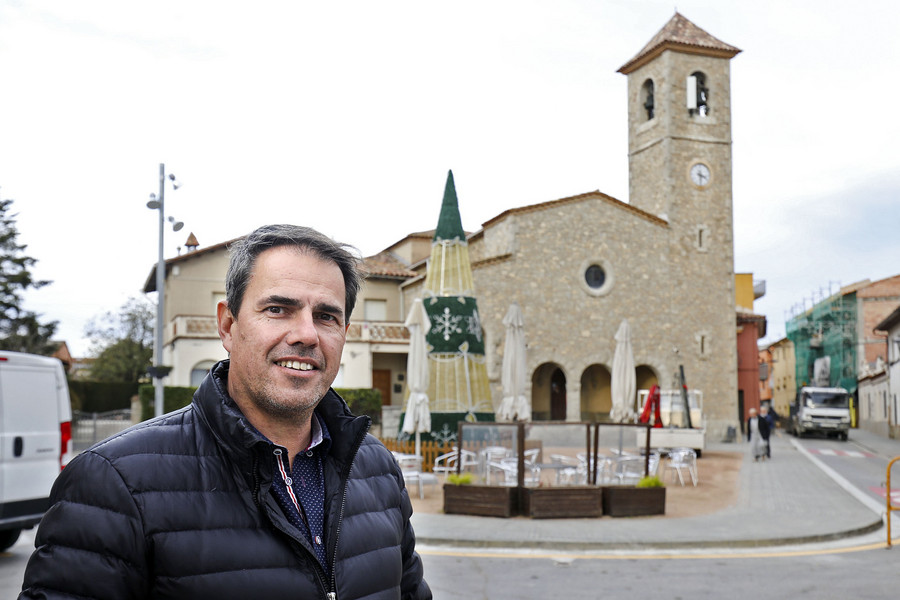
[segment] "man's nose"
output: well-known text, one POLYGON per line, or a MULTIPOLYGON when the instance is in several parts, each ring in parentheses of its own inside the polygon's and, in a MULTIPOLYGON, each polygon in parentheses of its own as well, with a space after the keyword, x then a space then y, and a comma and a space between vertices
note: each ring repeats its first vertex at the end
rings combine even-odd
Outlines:
POLYGON ((315 324, 315 320, 311 312, 306 310, 301 310, 296 313, 294 317, 290 322, 290 327, 285 340, 289 345, 300 344, 306 346, 314 346, 318 344, 318 332, 315 324))

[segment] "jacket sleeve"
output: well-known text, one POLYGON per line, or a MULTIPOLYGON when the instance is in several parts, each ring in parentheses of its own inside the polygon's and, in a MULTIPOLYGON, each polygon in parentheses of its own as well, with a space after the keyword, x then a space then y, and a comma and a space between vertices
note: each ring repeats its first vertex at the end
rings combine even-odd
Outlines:
POLYGON ((89 598, 99 600, 143 599, 148 595, 147 564, 148 552, 137 503, 120 475, 107 459, 93 452, 87 452, 80 455, 65 468, 51 490, 51 506, 40 523, 35 540, 36 548, 27 565, 20 599, 58 599, 89 598))
POLYGON ((424 570, 420 555, 415 551, 415 535, 410 520, 413 511, 407 490, 404 488, 402 495, 402 506, 404 529, 402 545, 403 567, 403 573, 401 583, 401 596, 403 600, 432 600, 432 593, 424 578, 424 570))

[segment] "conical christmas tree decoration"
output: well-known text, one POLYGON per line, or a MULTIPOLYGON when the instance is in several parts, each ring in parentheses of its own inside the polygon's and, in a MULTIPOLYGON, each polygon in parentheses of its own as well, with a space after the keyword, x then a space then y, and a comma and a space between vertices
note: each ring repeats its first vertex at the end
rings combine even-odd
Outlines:
POLYGON ((428 395, 433 412, 457 413, 469 420, 493 419, 493 410, 484 354, 484 337, 476 301, 467 241, 461 222, 452 170, 448 174, 440 216, 433 240, 431 258, 427 268, 423 302, 431 324, 427 337, 430 371, 428 395))

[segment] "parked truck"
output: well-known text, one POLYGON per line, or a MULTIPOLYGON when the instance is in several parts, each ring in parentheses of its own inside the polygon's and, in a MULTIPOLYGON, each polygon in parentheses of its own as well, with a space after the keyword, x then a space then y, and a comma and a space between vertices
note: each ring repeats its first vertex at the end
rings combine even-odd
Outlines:
POLYGON ((850 397, 847 389, 832 387, 818 387, 804 386, 799 389, 791 406, 790 417, 790 425, 793 432, 798 438, 810 432, 816 432, 836 437, 846 441, 851 423, 850 397))

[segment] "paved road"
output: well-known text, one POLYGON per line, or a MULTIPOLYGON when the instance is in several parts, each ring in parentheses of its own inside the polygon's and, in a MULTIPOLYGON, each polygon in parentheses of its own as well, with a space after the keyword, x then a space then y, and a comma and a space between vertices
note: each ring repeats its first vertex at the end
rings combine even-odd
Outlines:
POLYGON ((570 600, 594 600, 598 598, 673 600, 756 600, 760 598, 802 600, 862 600, 890 598, 896 596, 896 578, 900 549, 886 550, 877 540, 874 547, 866 550, 857 549, 800 548, 758 549, 749 554, 683 554, 679 556, 581 556, 540 554, 507 556, 482 552, 470 554, 423 554, 427 578, 437 600, 470 600, 489 599, 542 600, 561 597, 570 600))
POLYGON ((34 529, 23 531, 17 543, 7 551, 0 554, 0 599, 11 600, 16 598, 21 588, 27 561, 34 548, 34 529))
MULTIPOLYGON (((811 459, 818 462, 824 467, 832 470, 845 479, 864 495, 882 507, 886 507, 886 482, 888 461, 894 457, 885 453, 884 449, 871 447, 862 440, 854 439, 853 432, 848 442, 821 438, 792 438, 794 444, 802 448, 809 453, 811 459)), ((900 489, 900 464, 899 460, 892 469, 892 477, 891 486, 897 494, 900 489)))
MULTIPOLYGON (((613 598, 643 598, 756 600, 761 597, 818 600, 822 598, 882 598, 894 596, 900 548, 885 549, 886 534, 883 528, 868 534, 812 543, 758 547, 724 543, 714 547, 664 548, 635 544, 630 548, 546 549, 544 532, 534 537, 532 547, 519 549, 419 546, 436 599, 501 599, 534 600, 561 596, 568 599, 608 597, 613 598)), ((603 530, 640 541, 660 537, 659 527, 666 527, 672 539, 687 540, 697 527, 681 528, 684 523, 702 523, 710 536, 721 528, 723 539, 747 535, 747 523, 755 518, 772 520, 781 528, 798 525, 810 531, 823 522, 845 521, 834 526, 840 531, 858 522, 865 523, 884 510, 883 484, 888 459, 900 454, 900 442, 853 431, 849 442, 811 438, 778 437, 772 463, 743 469, 739 504, 705 520, 602 520, 603 530), (847 484, 844 491, 834 485, 834 478, 822 476, 822 469, 831 471, 847 484), (860 516, 832 513, 861 512, 860 516)), ((33 547, 33 531, 26 531, 10 552, 0 554, 0 599, 15 598, 20 588, 25 565, 33 547)), ((532 525, 549 525, 555 529, 576 523, 563 520, 556 523, 492 519, 475 521, 481 529, 518 524, 517 531, 532 525)), ((892 488, 900 489, 900 465, 892 488)))

